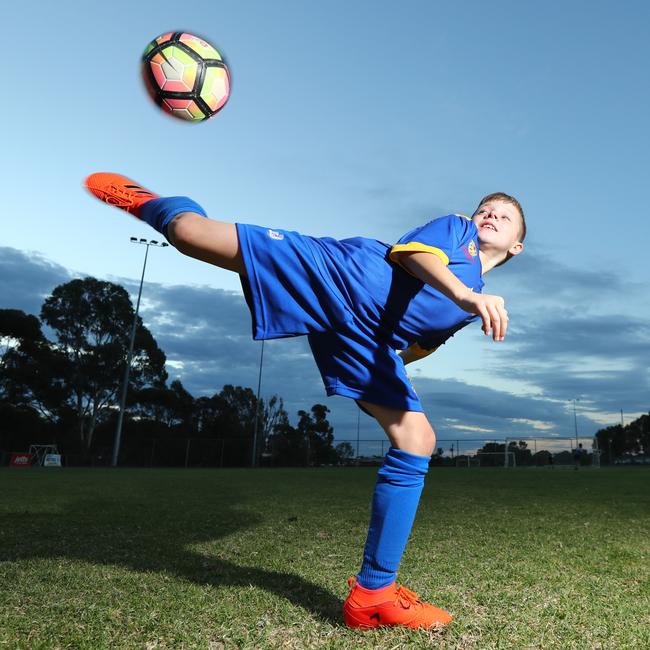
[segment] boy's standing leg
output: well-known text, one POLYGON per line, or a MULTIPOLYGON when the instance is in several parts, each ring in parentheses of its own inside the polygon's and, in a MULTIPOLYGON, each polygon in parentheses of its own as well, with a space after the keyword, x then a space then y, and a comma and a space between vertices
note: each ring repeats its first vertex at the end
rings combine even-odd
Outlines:
POLYGON ((411 627, 437 627, 449 624, 453 618, 445 611, 420 601, 417 595, 403 587, 395 588, 396 575, 415 517, 431 455, 435 446, 435 434, 425 415, 421 412, 398 410, 360 401, 361 405, 375 417, 388 436, 392 445, 379 472, 372 501, 371 518, 361 569, 356 580, 350 580, 351 592, 344 605, 344 615, 347 626, 364 628, 391 625, 401 625, 411 627))

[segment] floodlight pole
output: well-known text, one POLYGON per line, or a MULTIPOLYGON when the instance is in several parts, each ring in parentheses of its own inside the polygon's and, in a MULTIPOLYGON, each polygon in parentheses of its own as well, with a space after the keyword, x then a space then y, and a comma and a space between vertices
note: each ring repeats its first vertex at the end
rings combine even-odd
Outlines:
POLYGON ((155 240, 149 240, 141 238, 130 237, 131 243, 144 244, 146 248, 136 307, 133 320, 124 376, 121 395, 118 419, 115 435, 111 467, 117 466, 121 440, 121 435, 130 371, 137 325, 137 321, 145 273, 148 254, 148 250, 150 246, 167 247, 168 243, 159 243, 155 240))
POLYGON ((361 410, 359 407, 357 410, 357 434, 356 447, 356 451, 357 461, 359 457, 360 433, 360 416, 361 410))
POLYGON ((576 443, 576 448, 578 448, 578 432, 577 421, 576 408, 576 404, 577 398, 575 398, 571 401, 573 401, 574 419, 574 424, 576 443))
POLYGON ((264 350, 264 338, 262 341, 259 371, 257 392, 253 435, 252 456, 252 467, 256 467, 256 455, 257 441, 260 399, 261 382, 264 350))

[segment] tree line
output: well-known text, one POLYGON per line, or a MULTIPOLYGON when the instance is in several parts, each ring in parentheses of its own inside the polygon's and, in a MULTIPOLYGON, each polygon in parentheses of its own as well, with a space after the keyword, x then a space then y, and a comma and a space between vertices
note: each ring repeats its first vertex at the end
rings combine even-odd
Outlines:
MULTIPOLYGON (((29 444, 55 443, 61 452, 81 464, 106 464, 111 453, 129 342, 135 312, 127 291, 120 285, 88 277, 61 284, 43 301, 39 317, 14 309, 0 309, 0 451, 26 451, 29 444)), ((251 388, 227 385, 210 397, 193 397, 178 379, 168 382, 165 354, 138 315, 136 325, 119 464, 132 465, 172 465, 235 466, 250 465, 253 460, 253 438, 257 416, 256 463, 296 466, 336 464, 352 453, 345 443, 334 447, 334 431, 327 419, 328 408, 320 403, 299 411, 296 427, 290 424, 281 396, 258 400, 251 388)))
MULTIPOLYGON (((650 458, 650 413, 641 416, 627 425, 618 425, 607 427, 596 432, 595 436, 600 454, 600 463, 609 465, 627 460, 632 463, 639 458, 650 458)), ((517 466, 545 465, 549 464, 549 456, 553 456, 555 462, 572 463, 573 451, 567 450, 552 452, 543 448, 544 442, 539 442, 540 449, 534 452, 524 440, 509 441, 507 451, 512 455, 517 466)), ((480 459, 483 466, 499 466, 503 464, 503 458, 506 451, 505 443, 489 442, 475 452, 480 459)), ((584 452, 586 456, 590 456, 594 450, 585 448, 584 452)))

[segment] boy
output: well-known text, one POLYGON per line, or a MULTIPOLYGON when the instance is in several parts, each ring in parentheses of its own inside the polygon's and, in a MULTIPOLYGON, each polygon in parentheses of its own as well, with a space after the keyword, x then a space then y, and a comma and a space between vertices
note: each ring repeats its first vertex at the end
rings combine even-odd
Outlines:
POLYGON ((239 274, 252 318, 254 339, 261 339, 306 335, 329 396, 335 394, 354 398, 361 409, 377 419, 392 444, 379 471, 371 508, 371 520, 360 573, 348 581, 351 591, 343 606, 347 626, 365 628, 389 625, 430 628, 447 625, 453 619, 449 613, 424 602, 413 591, 395 585, 396 573, 412 526, 436 438, 403 366, 425 356, 470 322, 480 317, 483 331, 497 341, 504 340, 509 320, 501 297, 481 294, 483 274, 522 252, 525 229, 524 213, 516 199, 500 192, 484 197, 472 218, 456 215, 439 218, 405 234, 394 247, 362 236, 344 240, 308 237, 292 232, 209 220, 202 208, 188 197, 161 197, 117 174, 98 173, 86 178, 86 187, 99 199, 123 209, 154 227, 183 253, 239 274))

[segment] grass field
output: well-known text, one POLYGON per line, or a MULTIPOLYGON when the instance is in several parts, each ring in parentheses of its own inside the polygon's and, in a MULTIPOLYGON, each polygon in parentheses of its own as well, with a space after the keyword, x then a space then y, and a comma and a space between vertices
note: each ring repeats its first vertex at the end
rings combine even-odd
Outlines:
POLYGON ((455 623, 445 633, 385 629, 362 633, 342 626, 341 603, 347 594, 346 578, 358 569, 376 470, 370 468, 291 470, 0 470, 0 648, 207 648, 505 648, 650 648, 650 470, 632 468, 592 471, 473 469, 433 469, 429 474, 418 517, 399 575, 407 586, 455 614, 455 623))

